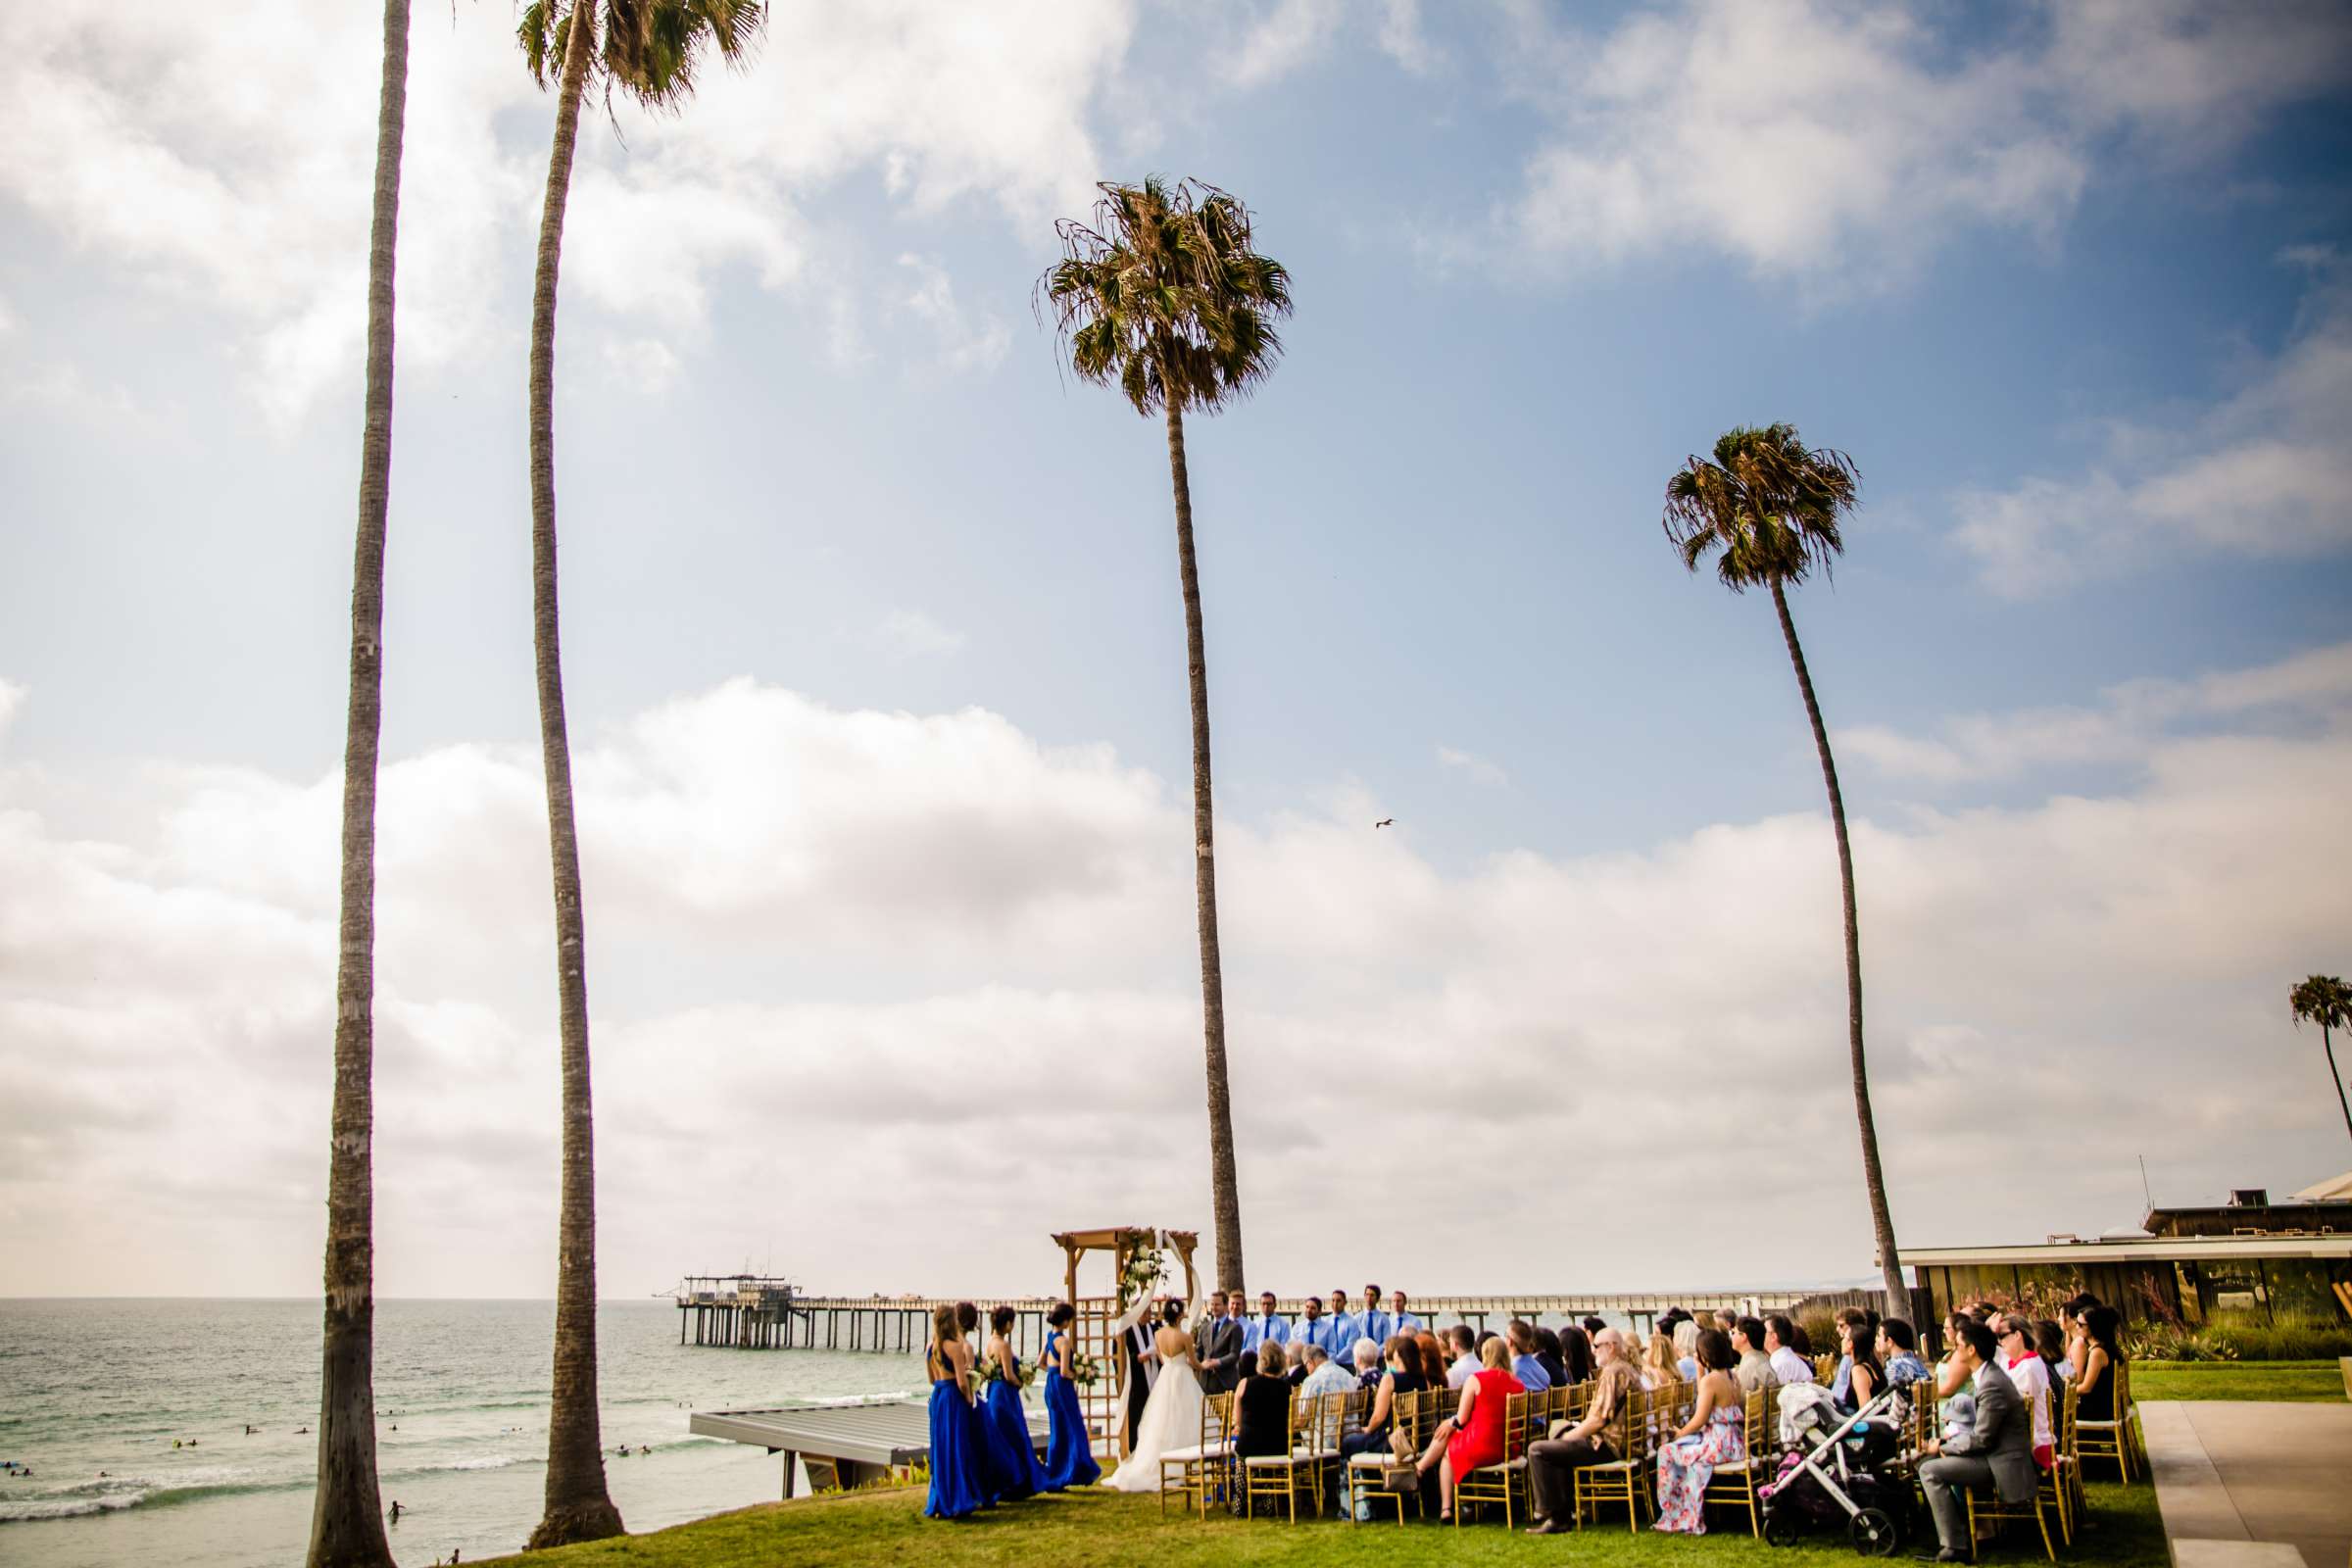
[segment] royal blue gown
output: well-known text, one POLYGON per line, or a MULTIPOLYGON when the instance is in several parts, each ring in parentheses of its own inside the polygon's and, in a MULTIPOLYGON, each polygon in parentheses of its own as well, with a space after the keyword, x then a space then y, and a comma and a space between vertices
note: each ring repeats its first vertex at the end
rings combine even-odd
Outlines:
POLYGON ((1001 1500, 1025 1498, 1044 1489, 1044 1472, 1037 1459, 1019 1390, 1012 1385, 1019 1372, 1018 1356, 1009 1356, 1008 1376, 990 1384, 981 1409, 989 1456, 988 1476, 1001 1500))
POLYGON ((1057 1346, 1067 1342, 1067 1333, 1058 1333, 1049 1338, 1045 1399, 1050 1419, 1049 1450, 1045 1464, 1043 1490, 1052 1492, 1097 1483, 1102 1473, 1091 1452, 1091 1443, 1076 1385, 1060 1373, 1052 1360, 1057 1346))
POLYGON ((930 1353, 931 1391, 929 1398, 930 1483, 925 1514, 932 1518, 952 1519, 964 1517, 991 1503, 978 1475, 979 1432, 973 1419, 974 1406, 964 1397, 947 1360, 935 1347, 930 1353))

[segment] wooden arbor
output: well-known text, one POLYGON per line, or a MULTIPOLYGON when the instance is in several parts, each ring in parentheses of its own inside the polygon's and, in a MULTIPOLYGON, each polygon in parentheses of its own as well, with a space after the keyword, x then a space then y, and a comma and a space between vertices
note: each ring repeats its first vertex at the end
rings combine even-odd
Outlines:
POLYGON ((1159 1250, 1162 1242, 1177 1253, 1190 1291, 1195 1278, 1192 1257, 1198 1242, 1197 1232, 1160 1231, 1146 1227, 1114 1227, 1054 1234, 1052 1238, 1065 1251, 1065 1298, 1077 1313, 1071 1328, 1075 1349, 1093 1358, 1102 1373, 1094 1384, 1078 1391, 1092 1440, 1118 1447, 1125 1394, 1126 1370, 1112 1336, 1112 1325, 1134 1302, 1124 1290, 1129 1263, 1139 1255, 1159 1250), (1111 1253, 1111 1294, 1102 1296, 1080 1296, 1079 1267, 1088 1254, 1100 1251, 1111 1253))

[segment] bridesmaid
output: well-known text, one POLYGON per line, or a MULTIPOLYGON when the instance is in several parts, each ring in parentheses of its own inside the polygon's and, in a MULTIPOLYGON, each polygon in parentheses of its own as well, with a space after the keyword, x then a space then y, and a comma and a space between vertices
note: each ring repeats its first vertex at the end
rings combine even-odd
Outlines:
POLYGON ((971 1402, 966 1391, 971 1365, 969 1349, 962 1337, 954 1305, 944 1303, 934 1310, 934 1341, 925 1354, 931 1387, 929 1399, 930 1488, 924 1514, 939 1519, 960 1519, 988 1505, 977 1476, 971 1402))
MULTIPOLYGON (((970 1383, 974 1400, 969 1408, 970 1442, 980 1494, 991 1505, 1012 1495, 1017 1477, 1004 1463, 991 1437, 981 1384, 976 1369, 970 1383)), ((959 1332, 966 1347, 979 1344, 980 1311, 974 1302, 960 1299, 955 1306, 959 1332)))
POLYGON ((1074 1309, 1067 1301, 1057 1302, 1048 1315, 1049 1334, 1043 1362, 1046 1367, 1045 1397, 1050 1419, 1050 1438, 1043 1491, 1059 1492, 1071 1486, 1092 1485, 1100 1479, 1101 1469, 1091 1453, 1091 1441, 1075 1383, 1070 1380, 1074 1356, 1069 1328, 1075 1317, 1074 1309))
POLYGON ((988 1446, 1003 1481, 999 1491, 1000 1499, 1027 1498, 1043 1489, 1046 1477, 1037 1459, 1023 1402, 1021 1368, 1008 1337, 1017 1317, 1014 1307, 999 1305, 990 1314, 992 1332, 986 1349, 1001 1370, 1000 1378, 989 1385, 983 1408, 988 1446))

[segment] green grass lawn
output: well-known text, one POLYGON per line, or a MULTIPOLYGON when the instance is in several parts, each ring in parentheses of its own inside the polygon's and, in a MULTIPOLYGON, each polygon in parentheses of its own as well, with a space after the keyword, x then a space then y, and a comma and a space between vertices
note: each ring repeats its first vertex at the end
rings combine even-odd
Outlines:
MULTIPOLYGON (((1579 1568, 1680 1568, 1686 1564, 1785 1565, 1859 1561, 1840 1536, 1824 1535, 1794 1548, 1776 1550, 1751 1538, 1732 1514, 1719 1515, 1704 1539, 1666 1539, 1648 1530, 1632 1535, 1620 1521, 1563 1537, 1530 1538, 1494 1524, 1462 1526, 1240 1521, 1215 1516, 1202 1523, 1173 1508, 1163 1521, 1157 1500, 1093 1490, 1006 1505, 965 1523, 936 1523, 922 1518, 923 1493, 909 1489, 770 1503, 655 1533, 494 1561, 514 1568, 576 1568, 625 1564, 635 1568, 816 1568, 820 1565, 894 1563, 915 1568, 952 1568, 967 1564, 1129 1564, 1164 1568, 1233 1564, 1320 1565, 1363 1562, 1376 1554, 1385 1568, 1427 1563, 1574 1563, 1579 1568)), ((2151 1486, 2091 1484, 2089 1525, 2064 1559, 2068 1564, 2162 1564, 2167 1554, 2151 1486)), ((2039 1540, 2020 1533, 1984 1554, 1987 1562, 2041 1563, 2039 1540)))
POLYGON ((2337 1362, 2168 1362, 2143 1361, 2131 1366, 2132 1393, 2135 1398, 2155 1400, 2340 1401, 2345 1398, 2345 1383, 2337 1362))

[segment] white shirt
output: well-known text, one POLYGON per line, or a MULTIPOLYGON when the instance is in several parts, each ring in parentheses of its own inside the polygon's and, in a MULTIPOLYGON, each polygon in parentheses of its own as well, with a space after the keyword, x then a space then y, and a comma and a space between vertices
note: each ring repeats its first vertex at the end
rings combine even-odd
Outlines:
POLYGON ((2054 1446, 2050 1415, 2051 1393, 2047 1367, 2037 1352, 2028 1351, 2026 1355, 2014 1362, 2006 1362, 2004 1368, 2022 1397, 2028 1401, 2033 1415, 2033 1443, 2036 1448, 2050 1448, 2054 1446))
POLYGON ((1479 1371, 1482 1363, 1474 1352, 1465 1352, 1452 1362, 1448 1369, 1447 1378, 1449 1388, 1458 1392, 1479 1371))
POLYGON ((1815 1383, 1816 1379, 1811 1364, 1791 1348, 1784 1345, 1770 1353, 1770 1361, 1775 1376, 1783 1385, 1815 1383))

